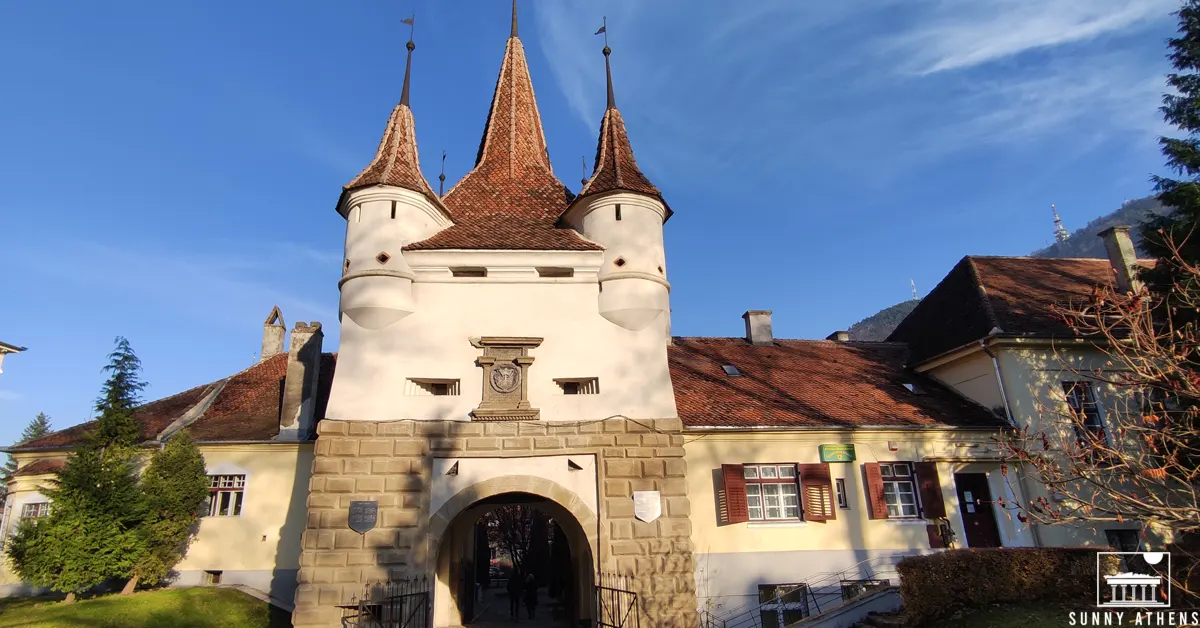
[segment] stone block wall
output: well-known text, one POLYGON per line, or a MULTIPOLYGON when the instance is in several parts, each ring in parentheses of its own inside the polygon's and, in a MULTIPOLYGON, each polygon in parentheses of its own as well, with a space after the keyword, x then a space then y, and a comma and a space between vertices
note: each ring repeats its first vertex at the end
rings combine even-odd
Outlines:
MULTIPOLYGON (((293 621, 297 627, 341 625, 338 604, 348 604, 368 583, 407 577, 433 576, 440 539, 430 525, 429 496, 432 462, 434 458, 503 457, 521 458, 547 454, 596 456, 599 493, 599 525, 594 570, 625 575, 629 588, 638 594, 642 626, 691 628, 698 625, 682 425, 679 420, 636 421, 624 419, 584 422, 493 422, 435 421, 362 422, 326 420, 319 422, 308 502, 308 513, 293 621), (377 526, 362 536, 348 528, 348 503, 360 500, 377 501, 379 510, 377 526), (662 497, 662 516, 649 524, 635 519, 632 492, 642 490, 658 490, 662 497)), ((514 473, 519 473, 519 462, 514 460, 514 473)))

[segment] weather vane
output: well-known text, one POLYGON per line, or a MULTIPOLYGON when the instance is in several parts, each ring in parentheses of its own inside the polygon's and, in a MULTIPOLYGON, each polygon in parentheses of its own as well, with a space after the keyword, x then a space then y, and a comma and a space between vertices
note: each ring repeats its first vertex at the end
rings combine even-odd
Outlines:
POLYGON ((405 18, 401 20, 401 24, 405 24, 410 26, 410 36, 409 40, 412 42, 415 31, 415 10, 409 18, 405 18))
POLYGON ((608 45, 607 36, 606 19, 606 15, 603 19, 602 26, 593 34, 596 35, 604 34, 604 39, 606 48, 608 45))

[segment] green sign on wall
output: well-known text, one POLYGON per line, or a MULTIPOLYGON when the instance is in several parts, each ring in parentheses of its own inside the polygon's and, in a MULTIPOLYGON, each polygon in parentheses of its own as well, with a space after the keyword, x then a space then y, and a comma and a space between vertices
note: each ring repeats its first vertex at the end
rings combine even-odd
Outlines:
POLYGON ((854 444, 830 444, 828 445, 819 445, 820 461, 827 462, 844 463, 856 461, 854 444))

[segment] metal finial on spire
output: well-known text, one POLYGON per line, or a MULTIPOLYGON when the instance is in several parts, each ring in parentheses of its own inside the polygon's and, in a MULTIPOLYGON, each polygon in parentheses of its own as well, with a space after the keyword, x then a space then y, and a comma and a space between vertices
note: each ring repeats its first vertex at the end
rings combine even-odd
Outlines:
POLYGON ((605 58, 607 87, 607 109, 615 109, 615 100, 612 82, 611 69, 609 58, 611 51, 607 41, 607 24, 605 15, 602 26, 594 34, 598 35, 603 33, 605 41, 605 45, 602 51, 605 58))
POLYGON ((410 18, 403 19, 402 23, 410 25, 410 37, 406 45, 407 51, 407 58, 400 105, 409 106, 410 80, 412 53, 415 48, 412 36, 415 31, 415 11, 410 18))
POLYGON ((512 4, 512 8, 511 29, 510 38, 518 38, 518 25, 517 8, 517 4, 516 0, 513 0, 512 4))
POLYGON ((581 173, 582 171, 581 185, 586 186, 588 180, 587 175, 586 155, 581 155, 581 173))
POLYGON ((912 291, 912 296, 914 301, 920 300, 919 299, 917 291, 915 284, 915 280, 910 279, 910 283, 912 291))
POLYGON ((443 151, 442 156, 441 172, 439 176, 439 190, 438 194, 439 198, 443 196, 444 184, 446 178, 445 173, 445 169, 446 151, 443 151))

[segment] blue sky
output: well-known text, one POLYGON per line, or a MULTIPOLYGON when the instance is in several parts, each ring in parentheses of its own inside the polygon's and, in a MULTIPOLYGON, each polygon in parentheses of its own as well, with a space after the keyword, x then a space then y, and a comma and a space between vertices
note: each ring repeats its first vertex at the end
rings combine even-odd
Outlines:
MULTIPOLYGON (((1156 110, 1167 70, 1165 39, 1173 33, 1175 0, 854 0, 829 3, 763 0, 736 6, 717 0, 523 0, 521 27, 556 172, 577 188, 581 156, 592 154, 604 102, 602 40, 592 34, 607 14, 616 94, 642 167, 677 211, 666 228, 676 335, 740 335, 745 309, 773 309, 777 336, 819 338, 910 296, 909 279, 926 292, 965 254, 1025 254, 1051 242, 1050 203, 1056 203, 1070 229, 1150 191, 1148 176, 1162 170, 1155 137, 1167 131, 1156 110)), ((509 26, 507 0, 322 2, 315 0, 74 2, 0 3, 0 196, 1 340, 30 348, 6 360, 0 380, 0 442, 11 442, 34 413, 45 410, 59 428, 88 419, 114 336, 126 335, 143 360, 151 399, 224 377, 253 363, 270 306, 279 304, 287 321, 322 320, 328 348, 337 348, 337 285, 345 222, 333 210, 341 186, 368 162, 400 91, 407 28, 398 22, 415 9, 417 22, 412 101, 426 176, 436 185, 441 150, 447 150, 448 187, 472 166, 509 26)))

